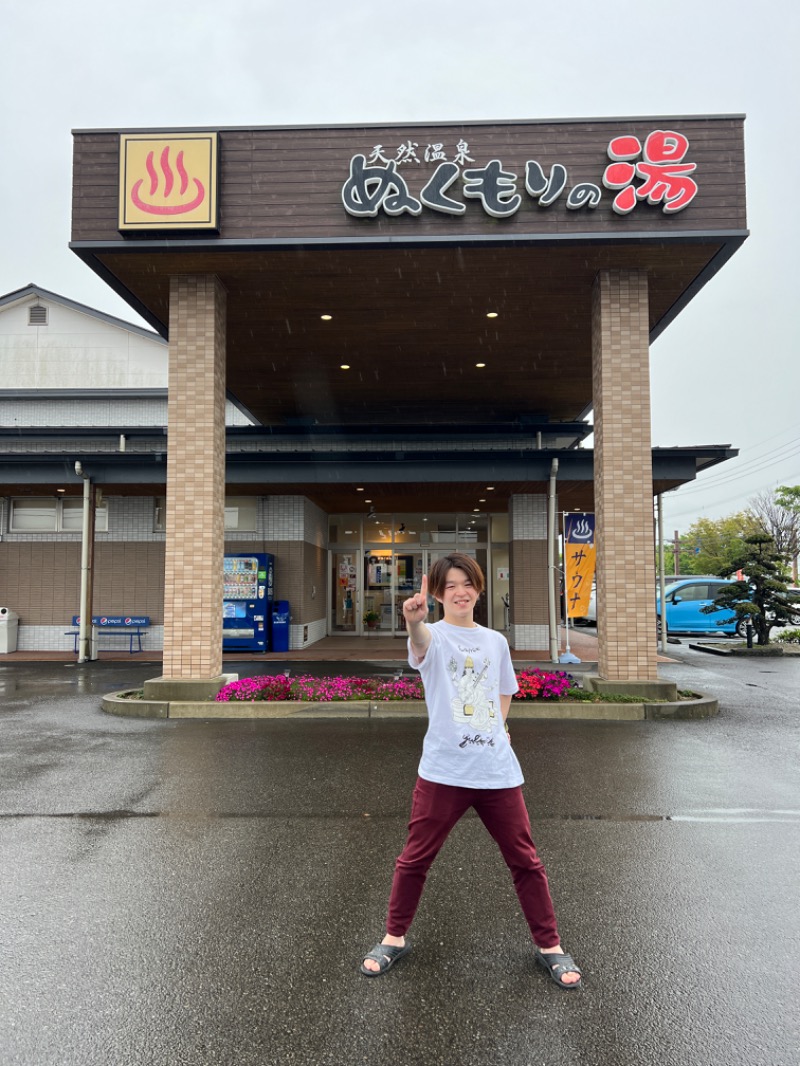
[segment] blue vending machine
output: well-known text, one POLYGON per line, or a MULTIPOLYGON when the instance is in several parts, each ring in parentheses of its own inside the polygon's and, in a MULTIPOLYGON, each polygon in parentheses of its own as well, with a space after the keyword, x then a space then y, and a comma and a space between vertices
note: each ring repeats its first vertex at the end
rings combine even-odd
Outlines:
POLYGON ((274 556, 263 553, 225 555, 224 562, 223 620, 223 651, 244 650, 266 652, 270 647, 269 634, 274 588, 274 556))

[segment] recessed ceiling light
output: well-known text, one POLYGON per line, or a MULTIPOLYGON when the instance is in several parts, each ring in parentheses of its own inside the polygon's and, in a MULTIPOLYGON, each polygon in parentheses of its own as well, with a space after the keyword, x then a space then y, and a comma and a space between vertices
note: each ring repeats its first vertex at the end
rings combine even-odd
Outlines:
POLYGON ((365 502, 370 503, 372 503, 372 500, 370 499, 365 499, 365 502))
POLYGON ((478 502, 480 503, 485 502, 486 502, 486 499, 484 498, 480 498, 478 502))
POLYGON ((357 486, 356 491, 361 492, 365 491, 363 487, 358 487, 357 486))
POLYGON ((60 488, 56 490, 60 493, 65 493, 66 490, 64 488, 60 488))
POLYGON ((340 369, 344 370, 348 370, 350 369, 350 365, 348 364, 340 364, 340 369))
POLYGON ((332 320, 332 316, 328 314, 324 314, 320 316, 321 320, 325 321, 329 321, 332 320))
POLYGON ((487 491, 493 491, 495 487, 493 486, 487 486, 487 491))
POLYGON ((490 312, 485 316, 488 318, 493 319, 498 317, 498 313, 496 312, 490 312))
POLYGON ((474 365, 478 368, 483 368, 487 365, 485 363, 481 362, 477 363, 474 365))
POLYGON ((474 510, 473 508, 473 513, 479 513, 480 511, 480 509, 479 508, 475 508, 474 510))

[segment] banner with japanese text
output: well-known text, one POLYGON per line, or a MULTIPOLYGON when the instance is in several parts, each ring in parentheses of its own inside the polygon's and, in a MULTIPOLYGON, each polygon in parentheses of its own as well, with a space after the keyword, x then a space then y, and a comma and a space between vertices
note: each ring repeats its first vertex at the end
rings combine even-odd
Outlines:
POLYGON ((564 514, 564 562, 566 611, 567 617, 582 617, 587 614, 595 570, 596 551, 595 546, 595 517, 593 513, 572 512, 564 514))

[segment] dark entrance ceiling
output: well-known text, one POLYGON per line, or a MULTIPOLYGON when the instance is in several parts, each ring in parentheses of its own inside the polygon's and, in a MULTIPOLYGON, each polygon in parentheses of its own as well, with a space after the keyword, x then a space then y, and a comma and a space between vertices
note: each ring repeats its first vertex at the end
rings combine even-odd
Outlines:
POLYGON ((130 244, 120 251, 98 250, 83 256, 166 336, 168 332, 169 275, 215 272, 228 293, 227 385, 230 395, 265 426, 328 425, 418 426, 430 424, 484 427, 548 420, 575 420, 591 405, 591 292, 598 270, 643 267, 649 276, 651 336, 656 336, 711 272, 725 242, 696 238, 689 242, 545 244, 526 246, 448 245, 237 250, 147 249, 130 244))

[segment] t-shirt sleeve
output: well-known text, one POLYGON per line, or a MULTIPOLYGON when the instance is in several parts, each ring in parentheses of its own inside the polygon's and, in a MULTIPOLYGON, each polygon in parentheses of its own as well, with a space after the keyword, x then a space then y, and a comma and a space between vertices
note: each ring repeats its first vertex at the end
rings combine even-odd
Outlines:
POLYGON ((519 687, 511 658, 510 651, 506 640, 501 637, 503 651, 501 659, 500 670, 499 689, 501 695, 512 695, 519 691, 519 687))

